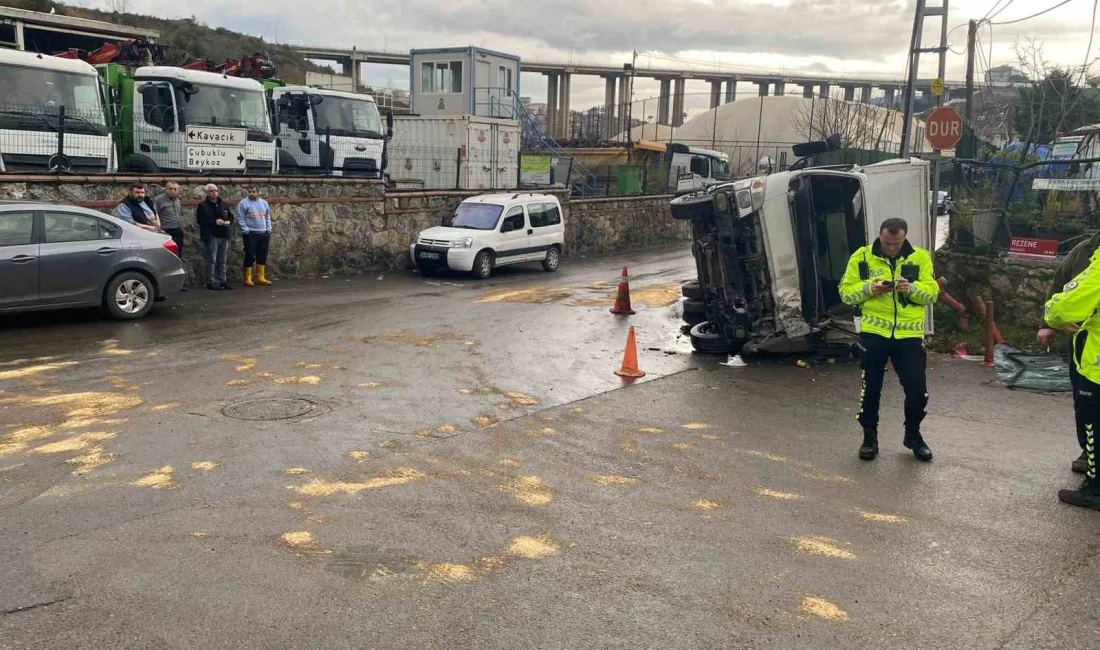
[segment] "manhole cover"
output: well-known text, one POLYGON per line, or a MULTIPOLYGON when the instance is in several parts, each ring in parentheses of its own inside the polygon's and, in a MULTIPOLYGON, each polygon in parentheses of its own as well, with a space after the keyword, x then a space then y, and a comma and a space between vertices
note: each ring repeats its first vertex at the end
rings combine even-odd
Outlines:
POLYGON ((320 408, 318 404, 303 398, 261 398, 231 404, 223 409, 222 413, 229 417, 242 420, 263 421, 285 420, 300 417, 311 413, 320 408))

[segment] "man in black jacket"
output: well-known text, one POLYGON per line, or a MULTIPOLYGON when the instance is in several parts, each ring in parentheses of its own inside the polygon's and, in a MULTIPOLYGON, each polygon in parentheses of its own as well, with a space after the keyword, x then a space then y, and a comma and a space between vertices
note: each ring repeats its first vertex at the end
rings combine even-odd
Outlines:
POLYGON ((228 205, 219 195, 217 186, 213 184, 205 185, 206 199, 197 206, 196 215, 203 247, 203 252, 206 271, 206 288, 210 290, 227 290, 232 288, 227 279, 227 258, 230 239, 230 227, 233 222, 233 217, 228 205))

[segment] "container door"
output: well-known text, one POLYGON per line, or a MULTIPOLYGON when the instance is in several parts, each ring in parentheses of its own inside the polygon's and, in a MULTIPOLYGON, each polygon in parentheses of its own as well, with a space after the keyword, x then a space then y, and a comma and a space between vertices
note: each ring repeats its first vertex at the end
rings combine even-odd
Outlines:
POLYGON ((496 166, 498 174, 498 189, 518 188, 519 160, 519 146, 520 134, 518 128, 514 123, 509 122, 498 125, 497 142, 497 153, 496 166))
POLYGON ((485 122, 475 122, 471 120, 469 124, 469 142, 467 168, 468 179, 466 189, 487 189, 493 187, 493 157, 492 124, 485 122))

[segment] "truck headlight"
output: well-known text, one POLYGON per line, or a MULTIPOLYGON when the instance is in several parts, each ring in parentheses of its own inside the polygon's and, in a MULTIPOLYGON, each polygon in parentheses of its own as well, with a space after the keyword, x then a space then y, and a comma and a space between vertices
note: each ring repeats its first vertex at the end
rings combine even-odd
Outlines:
POLYGON ((453 248, 468 248, 472 247, 473 239, 472 237, 464 237, 452 241, 450 247, 453 248))

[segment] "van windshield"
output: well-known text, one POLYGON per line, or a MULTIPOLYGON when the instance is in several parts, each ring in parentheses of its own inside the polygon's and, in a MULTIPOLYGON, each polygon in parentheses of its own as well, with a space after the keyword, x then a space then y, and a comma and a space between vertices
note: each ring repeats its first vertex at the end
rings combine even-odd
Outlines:
POLYGON ((481 230, 494 230, 504 206, 481 203, 467 203, 463 202, 456 208, 451 227, 481 230))

